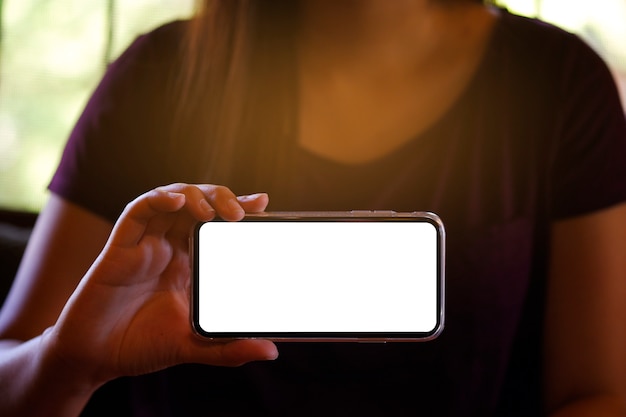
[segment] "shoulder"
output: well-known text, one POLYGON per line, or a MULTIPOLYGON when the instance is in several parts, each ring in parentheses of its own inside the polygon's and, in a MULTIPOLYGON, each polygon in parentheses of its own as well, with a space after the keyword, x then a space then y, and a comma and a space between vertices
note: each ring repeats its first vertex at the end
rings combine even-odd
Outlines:
POLYGON ((129 125, 123 121, 130 117, 135 120, 147 117, 158 111, 163 111, 163 104, 171 102, 171 92, 184 42, 187 21, 175 21, 161 26, 151 31, 138 36, 118 58, 110 64, 89 101, 77 126, 78 130, 86 124, 94 126, 94 134, 100 132, 108 126, 119 126, 114 121, 122 120, 124 126, 129 125))
POLYGON ((583 97, 607 100, 613 106, 619 109, 619 95, 611 72, 608 66, 595 50, 580 37, 554 25, 537 19, 519 16, 502 9, 498 24, 494 30, 489 51, 489 64, 486 69, 486 74, 492 85, 504 86, 509 98, 514 97, 525 106, 532 102, 542 107, 536 110, 551 111, 557 110, 566 111, 568 106, 573 105, 581 107, 583 97))
POLYGON ((189 22, 182 20, 167 23, 141 35, 137 36, 115 61, 110 64, 106 71, 105 78, 122 73, 137 71, 156 70, 162 73, 170 70, 180 58, 180 54, 185 40, 185 35, 189 22))
POLYGON ((496 29, 496 35, 508 43, 508 46, 522 48, 528 50, 534 50, 538 52, 554 48, 556 46, 565 46, 584 47, 585 43, 576 35, 551 23, 536 18, 523 16, 511 13, 505 9, 500 9, 500 16, 499 24, 496 29))
POLYGON ((546 76, 558 76, 562 81, 567 79, 562 77, 570 75, 572 71, 598 71, 605 76, 610 75, 608 67, 601 57, 579 36, 547 22, 534 18, 526 17, 513 14, 503 9, 501 12, 500 21, 494 33, 493 47, 499 55, 515 61, 521 71, 535 71, 531 74, 536 77, 540 74, 546 76))
MULTIPOLYGON (((133 109, 132 114, 136 115, 138 110, 158 104, 153 100, 158 96, 160 104, 168 99, 172 89, 172 84, 176 78, 176 71, 180 66, 181 52, 185 43, 185 35, 189 22, 184 20, 167 23, 137 37, 117 59, 110 64, 92 97, 87 110, 91 110, 94 106, 100 111, 108 109, 107 102, 115 103, 114 107, 128 106, 133 109)), ((117 115, 121 114, 119 110, 111 109, 117 115)))
POLYGON ((165 89, 161 88, 170 84, 176 73, 181 57, 182 44, 184 44, 187 21, 175 21, 161 26, 149 32, 140 35, 108 66, 90 100, 86 109, 86 113, 99 112, 126 103, 131 106, 133 101, 142 101, 156 94, 162 95, 165 89))
POLYGON ((153 182, 165 182, 160 177, 154 180, 164 170, 153 170, 154 165, 160 165, 170 139, 172 108, 177 104, 174 90, 181 47, 184 42, 185 32, 188 22, 176 20, 137 37, 131 44, 109 67, 92 95, 73 129, 62 156, 61 162, 50 184, 51 191, 113 221, 126 203, 146 189, 153 188, 153 182), (105 197, 101 189, 110 190, 105 197))
MULTIPOLYGON (((626 123, 616 84, 608 66, 592 47, 577 35, 540 20, 519 16, 503 11, 493 34, 488 63, 485 68, 482 86, 489 101, 489 123, 496 132, 507 131, 520 157, 531 158, 546 189, 546 199, 550 201, 550 215, 554 218, 565 218, 590 212, 626 199, 626 123)), ((502 141, 502 136, 497 132, 494 141, 502 141)), ((520 164, 529 162, 520 158, 520 164)))

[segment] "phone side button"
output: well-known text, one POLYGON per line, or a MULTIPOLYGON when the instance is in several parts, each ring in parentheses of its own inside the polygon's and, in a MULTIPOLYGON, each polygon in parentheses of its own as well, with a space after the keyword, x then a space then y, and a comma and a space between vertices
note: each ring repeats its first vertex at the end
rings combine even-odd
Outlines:
POLYGON ((391 210, 351 210, 350 215, 358 217, 394 217, 398 212, 391 210))

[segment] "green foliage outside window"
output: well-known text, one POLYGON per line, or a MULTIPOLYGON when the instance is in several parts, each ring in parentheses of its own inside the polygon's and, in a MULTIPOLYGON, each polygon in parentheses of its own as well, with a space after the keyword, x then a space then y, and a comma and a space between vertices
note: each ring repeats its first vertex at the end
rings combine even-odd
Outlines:
MULTIPOLYGON (((99 0, 0 0, 0 18, 2 22, 2 41, 0 75, 0 207, 28 211, 39 211, 46 197, 46 187, 59 160, 64 143, 87 99, 103 73, 107 59, 116 57, 135 36, 169 20, 190 16, 193 8, 193 0, 133 0, 129 1, 99 0)), ((497 2, 520 14, 540 17, 581 35, 610 63, 618 81, 626 87, 626 18, 626 0, 502 0, 497 2)))

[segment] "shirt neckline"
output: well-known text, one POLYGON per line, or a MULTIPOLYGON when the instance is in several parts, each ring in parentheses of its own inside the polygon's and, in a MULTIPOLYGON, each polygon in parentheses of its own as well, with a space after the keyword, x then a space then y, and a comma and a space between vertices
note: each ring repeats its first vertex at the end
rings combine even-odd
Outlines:
POLYGON ((494 6, 498 14, 487 41, 483 55, 473 74, 455 102, 436 120, 429 126, 421 132, 396 149, 389 153, 373 160, 361 163, 346 163, 333 160, 314 153, 301 146, 296 145, 296 151, 298 156, 338 169, 343 169, 355 171, 372 169, 374 167, 388 165, 412 155, 415 147, 427 146, 432 142, 432 138, 439 136, 435 133, 445 127, 450 119, 454 119, 457 114, 466 106, 465 102, 472 100, 475 91, 481 88, 482 83, 488 75, 490 66, 500 43, 502 28, 510 14, 507 9, 494 6))

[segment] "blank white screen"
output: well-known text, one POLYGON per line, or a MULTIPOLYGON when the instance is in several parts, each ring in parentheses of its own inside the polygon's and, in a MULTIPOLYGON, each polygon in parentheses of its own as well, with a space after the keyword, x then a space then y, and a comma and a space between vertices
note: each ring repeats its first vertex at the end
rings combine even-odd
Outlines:
POLYGON ((438 314, 437 305, 437 230, 431 223, 406 221, 398 222, 367 221, 363 222, 212 222, 204 224, 199 232, 198 261, 198 318, 200 327, 207 332, 428 332, 436 327, 438 314))

